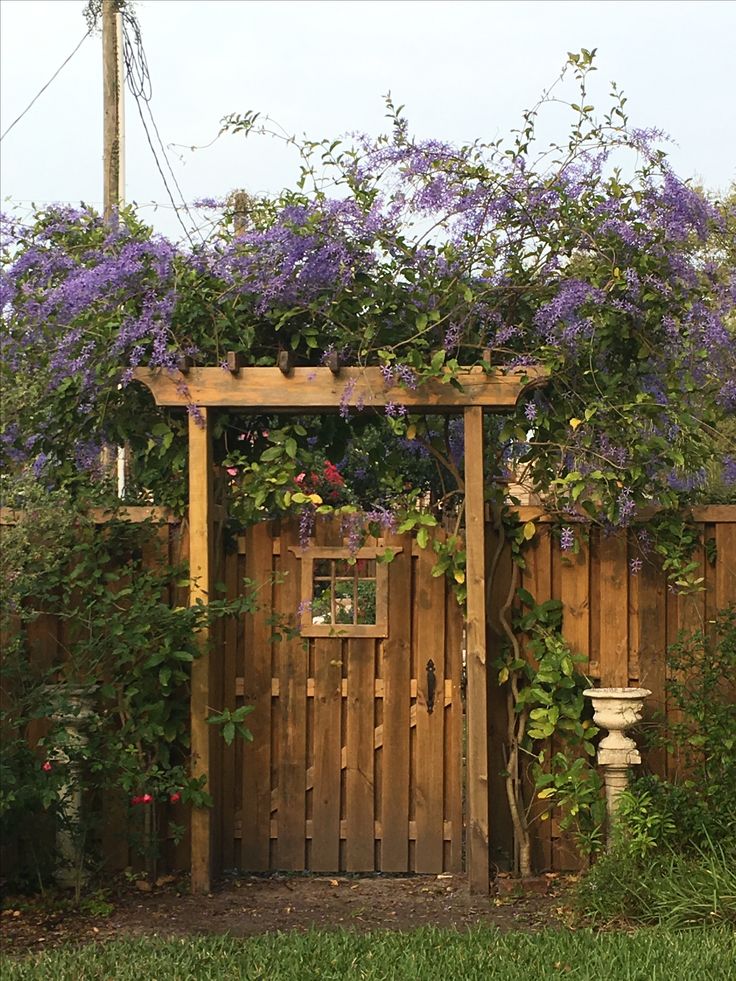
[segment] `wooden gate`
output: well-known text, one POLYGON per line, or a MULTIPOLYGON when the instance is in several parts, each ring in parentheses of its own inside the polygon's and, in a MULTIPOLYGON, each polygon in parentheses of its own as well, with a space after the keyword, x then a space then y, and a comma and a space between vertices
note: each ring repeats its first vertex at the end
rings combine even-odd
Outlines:
MULTIPOLYGON (((228 593, 235 596, 244 577, 259 585, 257 610, 226 631, 224 648, 224 704, 231 708, 244 703, 256 706, 248 721, 254 740, 225 750, 221 770, 220 843, 222 868, 275 870, 427 872, 458 871, 463 867, 462 674, 463 619, 445 576, 433 577, 434 551, 418 549, 409 534, 368 540, 358 556, 358 573, 373 578, 373 624, 328 623, 306 611, 316 589, 324 606, 330 575, 334 591, 336 568, 357 598, 358 580, 351 587, 341 555, 349 555, 335 525, 319 524, 312 548, 301 550, 295 525, 261 524, 250 528, 226 563, 228 593), (387 547, 395 554, 391 562, 382 563, 387 547)), ((349 612, 352 603, 338 599, 349 612)))

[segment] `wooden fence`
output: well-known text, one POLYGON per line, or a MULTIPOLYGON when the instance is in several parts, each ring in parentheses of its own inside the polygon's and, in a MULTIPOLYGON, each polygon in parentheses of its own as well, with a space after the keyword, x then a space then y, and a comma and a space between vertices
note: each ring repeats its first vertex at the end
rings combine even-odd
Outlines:
MULTIPOLYGON (((250 530, 219 562, 230 597, 238 594, 244 576, 266 585, 271 610, 229 622, 216 642, 214 691, 224 707, 250 702, 258 708, 249 718, 255 743, 227 748, 217 740, 211 772, 215 801, 215 864, 218 868, 419 871, 460 868, 462 858, 461 624, 443 580, 430 580, 431 555, 404 541, 402 558, 395 558, 388 591, 392 615, 408 625, 397 639, 345 640, 322 638, 270 642, 278 617, 294 611, 299 601, 293 540, 283 544, 267 524, 250 530), (426 710, 425 664, 434 660, 441 712, 429 716, 426 710), (282 572, 294 573, 280 583, 282 572)), ((695 554, 705 589, 687 597, 670 593, 658 564, 645 561, 637 574, 631 574, 629 562, 639 554, 625 533, 603 538, 596 529, 576 554, 561 552, 541 511, 523 508, 522 517, 538 521, 520 583, 538 600, 559 599, 564 607, 563 631, 574 650, 585 656, 585 673, 602 685, 640 685, 652 690, 645 723, 651 725, 673 710, 667 702, 665 652, 680 631, 707 626, 718 609, 736 601, 736 505, 694 509, 702 541, 695 554)), ((505 700, 490 668, 488 674, 488 788, 492 861, 500 868, 508 867, 512 853, 511 829, 504 787, 505 700)), ((539 870, 575 868, 578 858, 555 818, 535 824, 535 865, 539 870)), ((46 666, 62 655, 64 625, 43 616, 28 627, 29 655, 46 666)), ((110 868, 124 868, 129 862, 122 803, 108 800, 103 829, 103 848, 110 868)), ((489 666, 503 636, 497 614, 507 596, 511 572, 510 553, 504 549, 489 591, 489 666)), ((149 562, 187 557, 187 529, 165 524, 149 562)), ((680 760, 658 750, 645 753, 644 767, 663 775, 676 776, 680 760)), ((170 867, 188 866, 188 836, 166 854, 170 867)), ((168 815, 176 823, 187 824, 186 808, 175 804, 168 815)), ((147 517, 148 509, 130 509, 131 520, 147 517)), ((488 566, 496 544, 489 525, 488 566)))
MULTIPOLYGON (((675 710, 667 701, 665 652, 682 630, 706 629, 718 609, 736 602, 736 505, 694 508, 692 513, 701 540, 693 555, 704 589, 691 595, 679 595, 669 590, 661 567, 654 557, 644 560, 638 573, 631 574, 631 561, 642 554, 630 534, 622 533, 606 536, 594 528, 587 543, 579 533, 580 551, 576 554, 562 552, 543 513, 537 508, 523 508, 521 518, 538 522, 520 582, 539 602, 555 598, 563 603, 563 633, 573 650, 586 657, 580 668, 599 686, 641 686, 653 691, 645 706, 644 726, 653 726, 675 710)), ((489 772, 491 856, 502 868, 508 865, 512 844, 510 817, 504 804, 503 763, 505 708, 503 694, 489 675, 489 772)), ((578 861, 569 836, 560 831, 558 817, 534 824, 534 864, 537 869, 563 870, 577 867, 578 861)), ((492 588, 489 653, 501 642, 502 632, 497 614, 507 595, 511 572, 510 553, 505 549, 492 588)), ((672 778, 678 774, 680 759, 659 749, 643 753, 644 770, 672 778)), ((495 542, 490 528, 488 547, 492 552, 495 542)))

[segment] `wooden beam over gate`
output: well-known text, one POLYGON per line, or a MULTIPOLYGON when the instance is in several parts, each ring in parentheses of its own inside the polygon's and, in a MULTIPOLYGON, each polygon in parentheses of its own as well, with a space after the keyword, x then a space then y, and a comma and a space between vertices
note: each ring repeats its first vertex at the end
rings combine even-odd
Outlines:
MULTIPOLYGON (((206 601, 212 587, 213 545, 211 532, 214 512, 210 408, 243 408, 259 413, 293 412, 320 413, 348 407, 358 411, 394 403, 415 412, 440 413, 464 412, 467 562, 467 670, 468 872, 471 892, 488 893, 490 872, 487 734, 487 667, 485 594, 485 527, 483 409, 502 411, 512 409, 524 392, 547 383, 547 369, 530 365, 507 373, 478 366, 459 373, 452 382, 432 379, 414 388, 387 385, 380 367, 321 368, 239 367, 236 372, 220 367, 188 368, 184 372, 144 368, 135 369, 134 378, 148 387, 159 405, 199 408, 190 414, 189 431, 190 602, 206 601)), ((212 692, 208 633, 201 631, 202 656, 192 666, 191 732, 194 775, 210 774, 212 732, 206 721, 212 692)), ((212 874, 213 821, 209 810, 195 809, 192 816, 191 858, 193 892, 209 892, 212 874)))
POLYGON ((387 386, 379 367, 347 367, 334 374, 330 368, 296 367, 287 376, 277 367, 245 367, 234 374, 221 367, 190 368, 185 373, 175 370, 137 368, 132 377, 149 387, 158 405, 173 406, 189 405, 251 409, 258 412, 304 411, 309 412, 337 411, 347 406, 356 409, 382 407, 390 403, 406 406, 410 411, 441 413, 457 412, 470 405, 499 410, 513 408, 524 391, 547 382, 547 370, 537 366, 529 366, 507 373, 478 366, 458 374, 452 382, 432 378, 413 389, 401 385, 387 386))

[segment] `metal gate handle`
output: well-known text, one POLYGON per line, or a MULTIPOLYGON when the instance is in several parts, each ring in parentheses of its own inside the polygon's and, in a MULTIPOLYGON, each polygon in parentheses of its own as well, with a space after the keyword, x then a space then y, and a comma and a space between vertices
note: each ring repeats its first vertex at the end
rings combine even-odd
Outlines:
POLYGON ((436 683, 435 666, 433 660, 429 659, 426 666, 427 680, 427 710, 428 714, 432 714, 434 709, 435 696, 436 692, 436 683))

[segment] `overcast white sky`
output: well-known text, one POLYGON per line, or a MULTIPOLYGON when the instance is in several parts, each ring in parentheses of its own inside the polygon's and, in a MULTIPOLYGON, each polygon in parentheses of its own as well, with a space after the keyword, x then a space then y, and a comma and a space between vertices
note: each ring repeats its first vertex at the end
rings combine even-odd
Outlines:
MULTIPOLYGON (((223 115, 255 108, 271 115, 286 129, 316 137, 337 136, 349 131, 381 132, 385 125, 382 95, 390 90, 420 135, 459 141, 499 137, 518 123, 520 115, 555 78, 568 50, 598 47, 597 102, 603 104, 612 78, 626 90, 633 124, 660 126, 677 141, 670 154, 681 177, 695 176, 713 189, 725 189, 736 177, 736 3, 729 0, 531 2, 334 0, 330 2, 271 0, 141 0, 135 5, 153 82, 153 113, 165 144, 207 144, 216 134, 223 115)), ((101 202, 102 104, 100 37, 91 36, 38 101, 0 144, 0 194, 6 211, 9 198, 28 213, 31 201, 101 202)), ((0 130, 4 132, 78 43, 85 31, 82 0, 0 0, 0 130)), ((261 194, 293 182, 297 162, 284 148, 263 140, 246 141, 229 135, 205 151, 176 151, 171 160, 186 199, 224 196, 236 186, 261 194)), ((168 201, 130 96, 126 99, 126 195, 161 232, 181 237, 171 209, 151 206, 168 201)))

